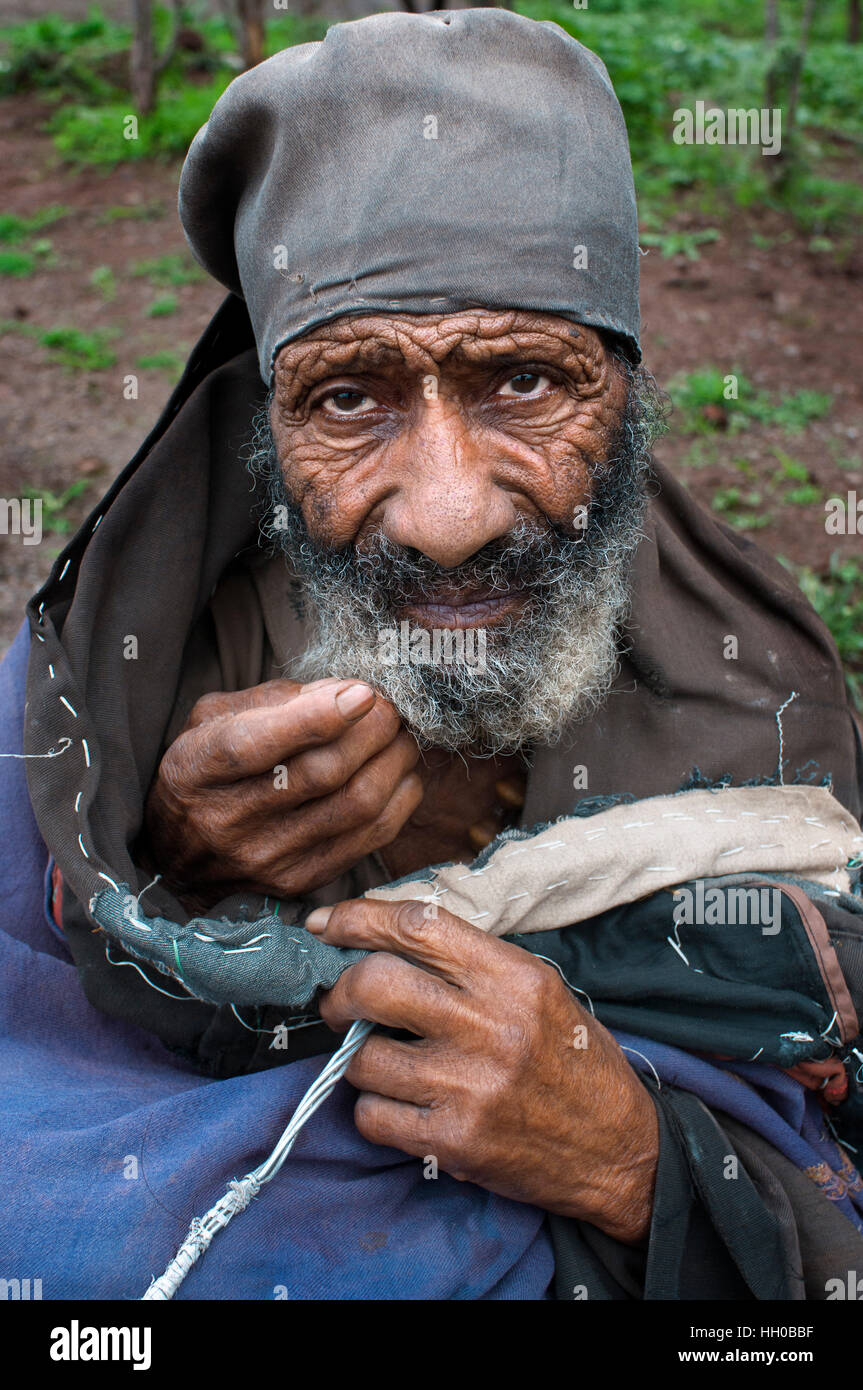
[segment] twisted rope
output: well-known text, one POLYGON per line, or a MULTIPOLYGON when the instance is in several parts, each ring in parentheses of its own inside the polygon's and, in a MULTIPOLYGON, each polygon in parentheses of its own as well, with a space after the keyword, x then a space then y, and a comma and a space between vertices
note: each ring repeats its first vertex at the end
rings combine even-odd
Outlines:
POLYGON ((217 1232, 222 1229, 258 1195, 262 1186, 277 1175, 289 1153, 302 1127, 332 1092, 346 1070, 351 1060, 375 1025, 365 1020, 357 1020, 351 1026, 343 1042, 301 1099, 289 1123, 268 1158, 244 1178, 230 1182, 227 1191, 203 1218, 193 1220, 186 1237, 162 1275, 153 1280, 140 1301, 171 1299, 192 1267, 209 1246, 217 1232))

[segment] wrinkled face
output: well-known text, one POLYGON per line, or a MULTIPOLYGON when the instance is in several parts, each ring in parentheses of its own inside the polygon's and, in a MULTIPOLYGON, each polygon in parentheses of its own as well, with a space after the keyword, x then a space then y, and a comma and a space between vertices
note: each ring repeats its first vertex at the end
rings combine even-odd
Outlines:
MULTIPOLYGON (((603 462, 626 405, 626 385, 595 331, 547 314, 475 312, 437 317, 359 317, 338 321, 283 349, 277 360, 271 422, 289 496, 300 506, 311 536, 328 546, 359 545, 376 531, 450 569, 510 532, 520 519, 570 528, 578 506, 590 500, 593 471, 603 462)), ((480 620, 493 623, 509 600, 501 595, 480 620)), ((434 618, 444 625, 458 619, 444 604, 434 618)))
POLYGON ((643 434, 628 372, 593 329, 548 314, 477 310, 440 316, 362 315, 338 320, 283 348, 276 362, 274 392, 251 466, 270 482, 270 502, 289 518, 269 533, 282 543, 303 579, 318 621, 317 640, 297 675, 347 674, 372 680, 395 703, 423 741, 451 747, 513 748, 538 737, 556 737, 566 720, 594 705, 614 674, 614 631, 625 606, 625 566, 637 538, 642 502, 643 434), (482 633, 482 653, 453 660, 386 654, 384 634, 403 622, 430 632, 482 633))

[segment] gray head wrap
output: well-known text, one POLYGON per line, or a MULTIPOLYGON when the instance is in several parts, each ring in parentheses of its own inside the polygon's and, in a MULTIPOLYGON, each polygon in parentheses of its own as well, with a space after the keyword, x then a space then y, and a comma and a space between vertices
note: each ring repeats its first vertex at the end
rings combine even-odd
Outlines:
POLYGON ((549 311, 621 335, 634 359, 640 357, 636 207, 625 122, 602 61, 558 27, 496 8, 422 14, 387 13, 331 27, 323 41, 287 49, 233 81, 190 148, 180 183, 180 216, 194 255, 211 274, 246 300, 257 341, 262 376, 269 384, 275 355, 283 345, 329 319, 355 312, 448 313, 475 306, 549 311))

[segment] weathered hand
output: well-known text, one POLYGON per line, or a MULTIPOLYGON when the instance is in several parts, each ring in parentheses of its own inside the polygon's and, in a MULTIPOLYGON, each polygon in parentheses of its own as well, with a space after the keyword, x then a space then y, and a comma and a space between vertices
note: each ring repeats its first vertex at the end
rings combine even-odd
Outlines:
POLYGON ((372 1034, 355 1057, 345 1075, 361 1092, 354 1111, 357 1127, 366 1139, 421 1157, 435 1155, 440 1167, 456 1178, 563 1215, 585 1219, 623 1242, 638 1242, 649 1230, 658 1146, 658 1125, 653 1103, 610 1033, 579 1005, 553 968, 512 943, 496 939, 438 907, 435 916, 420 902, 387 903, 365 899, 316 910, 306 924, 334 945, 368 948, 372 953, 346 971, 321 1001, 321 1016, 337 1031, 359 1017, 419 1035, 407 1042, 372 1034))
POLYGON ((193 906, 214 901, 234 888, 250 888, 285 898, 328 883, 371 851, 389 845, 422 799, 423 785, 414 768, 419 755, 415 741, 403 728, 393 707, 362 683, 331 679, 303 686, 287 680, 273 681, 243 692, 206 694, 195 706, 186 727, 164 755, 145 807, 146 858, 193 906))

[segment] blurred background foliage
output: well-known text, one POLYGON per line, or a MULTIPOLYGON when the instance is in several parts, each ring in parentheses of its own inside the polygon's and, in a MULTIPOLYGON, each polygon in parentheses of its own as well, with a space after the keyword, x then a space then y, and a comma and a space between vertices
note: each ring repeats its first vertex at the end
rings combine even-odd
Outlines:
MULTIPOLYGON (((813 236, 840 237, 863 217, 863 188, 831 167, 863 147, 863 75, 857 0, 772 0, 762 6, 747 0, 671 0, 652 4, 639 0, 606 0, 582 10, 556 0, 518 0, 512 7, 533 18, 553 20, 603 56, 626 116, 647 246, 653 233, 661 250, 677 249, 661 238, 668 211, 684 200, 706 213, 718 212, 729 199, 743 208, 757 202, 789 209, 798 225, 813 236), (783 149, 779 157, 764 157, 752 147, 743 159, 727 160, 723 146, 678 145, 669 140, 673 111, 700 101, 721 107, 783 107, 783 149)), ((132 23, 123 24, 94 8, 80 21, 53 13, 0 30, 0 94, 36 90, 54 107, 49 123, 57 149, 69 161, 101 165, 184 153, 218 96, 239 69, 279 49, 323 37, 330 20, 311 14, 298 14, 253 0, 237 0, 221 9, 198 0, 170 9, 135 0, 132 23), (123 138, 123 119, 131 108, 139 117, 139 139, 123 138)))

